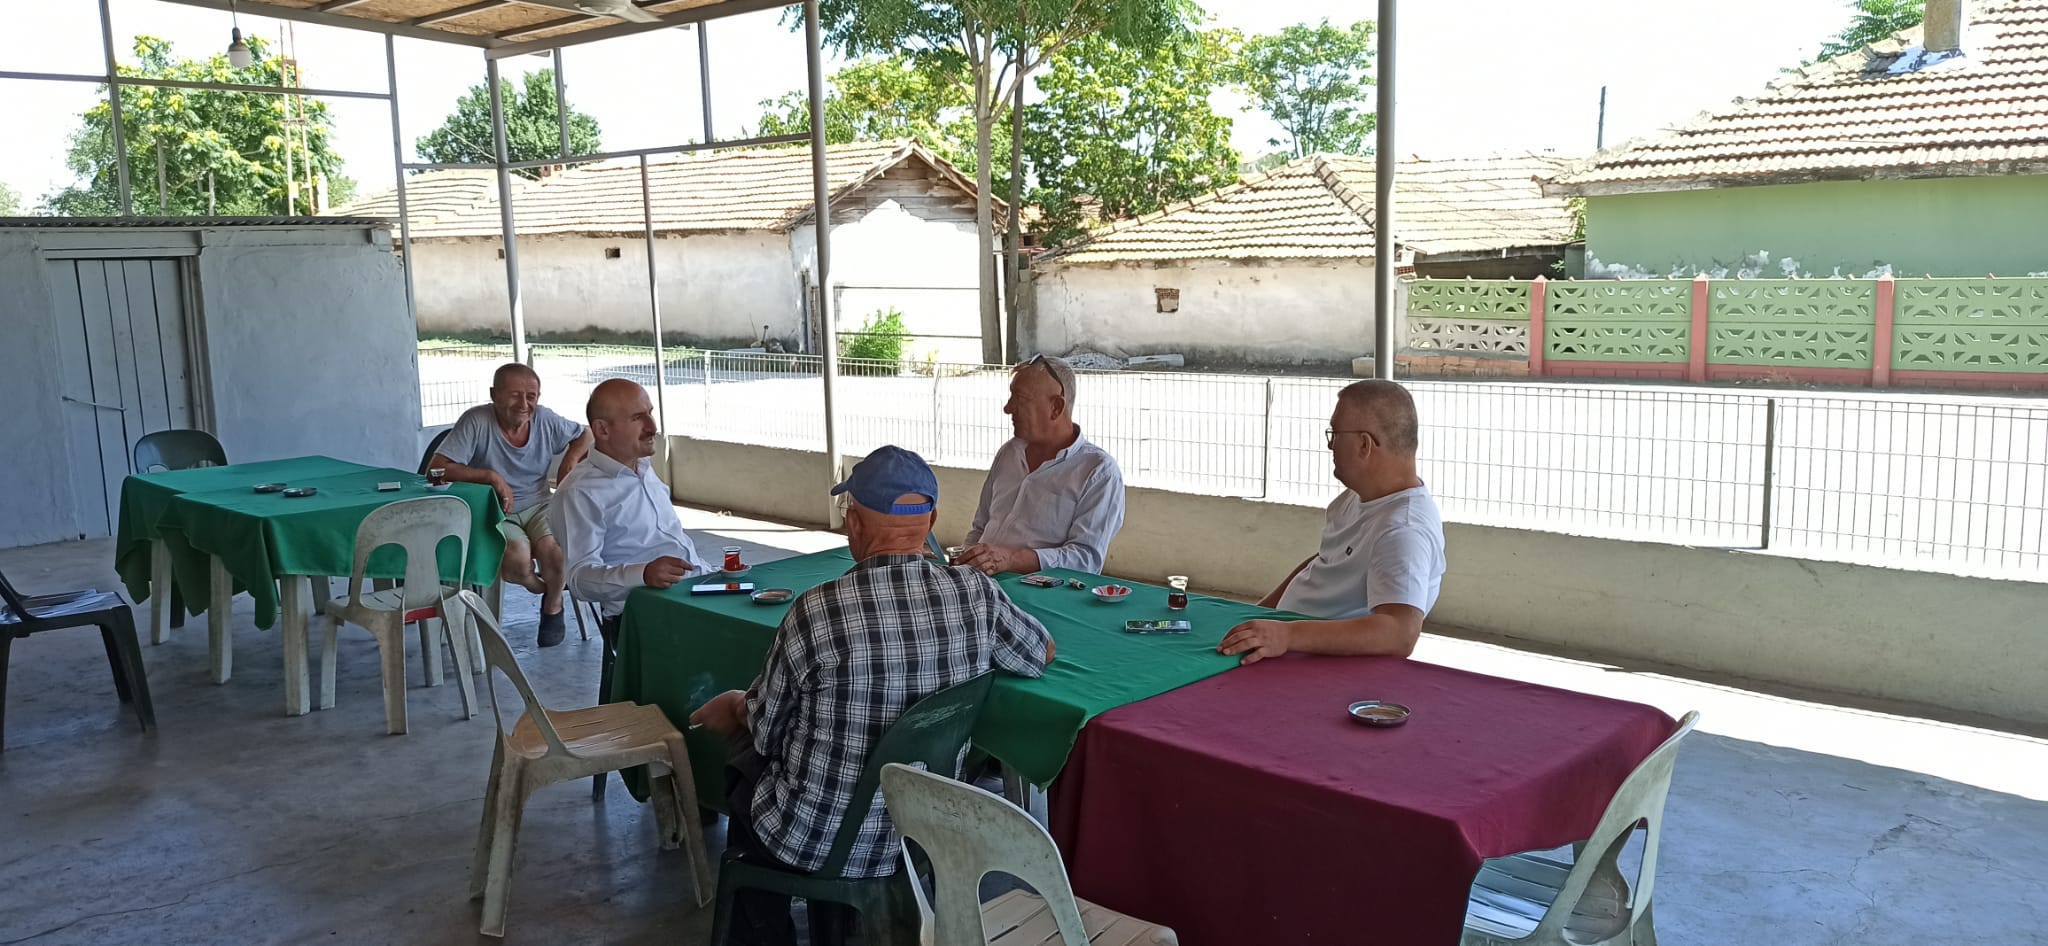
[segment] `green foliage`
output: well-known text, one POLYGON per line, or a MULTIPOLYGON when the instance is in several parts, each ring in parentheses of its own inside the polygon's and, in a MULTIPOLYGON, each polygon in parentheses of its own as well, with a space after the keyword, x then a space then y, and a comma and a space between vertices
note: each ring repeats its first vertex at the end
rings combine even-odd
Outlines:
MULTIPOLYGON (((559 120, 552 69, 544 69, 525 75, 519 83, 504 80, 501 91, 505 113, 508 156, 512 162, 547 160, 560 156, 559 120)), ((438 163, 495 163, 495 154, 488 84, 480 83, 468 89, 441 126, 416 141, 416 150, 426 161, 438 163)), ((600 128, 596 119, 571 107, 569 115, 570 154, 590 154, 602 151, 600 128)), ((537 169, 516 172, 528 177, 538 177, 537 169)))
MULTIPOLYGON (((308 213, 314 198, 307 190, 309 180, 325 178, 332 202, 346 200, 354 185, 341 175, 342 159, 332 146, 333 125, 326 104, 315 99, 269 94, 133 86, 121 88, 123 130, 128 151, 132 209, 136 214, 203 215, 284 215, 287 211, 287 155, 297 184, 293 212, 308 213), (159 157, 162 163, 162 190, 158 186, 159 157)), ((71 136, 66 162, 79 182, 42 198, 45 211, 63 216, 110 216, 120 212, 111 107, 104 100, 85 112, 71 136)), ((121 76, 276 87, 286 83, 285 67, 260 36, 247 38, 254 60, 245 70, 231 67, 224 52, 196 60, 175 58, 171 42, 151 36, 136 36, 133 47, 136 63, 119 66, 121 76)))
POLYGON ((1854 13, 1851 23, 1835 36, 1823 44, 1818 61, 1825 61, 1857 50, 1921 23, 1924 17, 1924 0, 1853 0, 1851 5, 1854 13))
POLYGON ((1223 82, 1240 36, 1233 30, 1189 34, 1148 50, 1131 50, 1099 36, 1080 40, 1054 61, 1037 82, 1043 101, 1027 109, 1026 157, 1037 184, 1031 197, 1045 210, 1048 242, 1059 245, 1084 235, 1092 219, 1115 220, 1146 213, 1235 181, 1240 157, 1230 145, 1231 120, 1212 111, 1209 96, 1223 82))
MULTIPOLYGON (((844 66, 828 78, 829 87, 825 104, 826 138, 830 144, 915 138, 941 158, 970 171, 975 167, 975 134, 972 87, 966 76, 920 65, 911 56, 899 55, 861 59, 844 66)), ((807 95, 799 91, 759 102, 763 111, 751 134, 762 137, 807 133, 810 126, 807 95)), ((992 142, 995 161, 992 170, 998 196, 1007 191, 1010 145, 1008 134, 996 134, 992 142)), ((1007 127, 1009 109, 1004 105, 993 115, 996 128, 1007 127)))
POLYGON ((1240 166, 1240 174, 1247 176, 1262 174, 1277 169, 1292 160, 1291 156, 1283 152, 1270 152, 1256 158, 1242 162, 1240 166))
POLYGON ((1319 25, 1295 24, 1273 34, 1253 36, 1244 42, 1236 76, 1258 107, 1284 128, 1286 136, 1268 142, 1294 158, 1321 152, 1369 154, 1377 116, 1369 95, 1373 80, 1375 25, 1363 21, 1346 28, 1334 27, 1325 19, 1319 25))
POLYGON ((840 356, 845 359, 872 362, 888 362, 892 371, 894 363, 900 361, 907 341, 905 324, 901 313, 893 307, 871 313, 864 321, 859 333, 842 337, 839 342, 840 356))
POLYGON ((0 182, 0 216, 17 216, 22 214, 19 194, 3 182, 0 182))

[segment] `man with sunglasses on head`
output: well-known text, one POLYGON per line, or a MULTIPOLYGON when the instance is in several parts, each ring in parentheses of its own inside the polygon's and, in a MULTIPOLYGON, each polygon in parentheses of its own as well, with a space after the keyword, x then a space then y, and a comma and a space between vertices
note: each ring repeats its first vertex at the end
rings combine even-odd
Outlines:
POLYGON ((1328 506, 1319 552, 1302 563, 1259 604, 1321 619, 1290 622, 1262 619, 1241 623, 1227 634, 1217 649, 1248 664, 1292 651, 1336 655, 1410 655, 1419 637, 1425 616, 1435 604, 1446 565, 1442 524, 1436 504, 1417 474, 1418 423, 1414 400, 1404 388, 1392 381, 1371 380, 1354 383, 1341 391, 1325 436, 1337 477, 1347 490, 1328 506))
POLYGON ((985 483, 964 550, 954 564, 968 565, 991 575, 1001 572, 1029 573, 1056 567, 1100 575, 1109 544, 1123 523, 1125 499, 1120 469, 1112 456, 1084 437, 1072 414, 1076 374, 1063 359, 1041 355, 1014 368, 1009 399, 1003 410, 1011 417, 1014 437, 999 449, 985 483))

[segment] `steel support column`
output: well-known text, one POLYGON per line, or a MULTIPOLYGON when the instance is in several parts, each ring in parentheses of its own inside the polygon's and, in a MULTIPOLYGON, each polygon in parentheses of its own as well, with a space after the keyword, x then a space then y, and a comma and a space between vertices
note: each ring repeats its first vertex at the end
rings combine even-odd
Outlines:
POLYGON ((1398 347, 1394 329, 1397 321, 1398 249, 1395 239, 1394 193, 1396 158, 1395 144, 1396 10, 1397 0, 1378 0, 1377 125, 1375 191, 1375 329, 1374 374, 1378 379, 1393 380, 1398 347))
POLYGON ((507 137, 500 82, 500 68, 497 59, 487 59, 487 78, 492 121, 492 130, 501 215, 501 226, 514 361, 530 364, 530 354, 525 335, 525 324, 519 274, 507 137))
MULTIPOLYGON (((839 448, 835 390, 838 372, 837 335, 830 280, 831 246, 828 167, 824 105, 824 81, 818 0, 805 0, 803 6, 807 62, 814 194, 815 259, 814 276, 817 287, 817 311, 823 342, 821 347, 824 408, 824 435, 827 467, 832 484, 843 480, 843 466, 839 448)), ((837 505, 827 499, 827 521, 836 528, 839 524, 837 505)))

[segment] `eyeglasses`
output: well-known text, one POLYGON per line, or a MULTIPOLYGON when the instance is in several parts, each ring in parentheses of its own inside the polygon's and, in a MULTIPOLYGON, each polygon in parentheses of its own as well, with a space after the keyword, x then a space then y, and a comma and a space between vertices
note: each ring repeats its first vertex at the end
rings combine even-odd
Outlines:
POLYGON ((1334 447, 1336 437, 1341 434, 1359 434, 1364 436, 1376 446, 1380 443, 1375 434, 1368 430, 1361 429, 1347 430, 1338 430, 1331 428, 1325 428, 1326 447, 1334 447))
POLYGON ((1065 385, 1047 361, 1047 356, 1039 353, 1027 365, 1043 368, 1048 377, 1052 379, 1059 388, 1059 396, 1063 398, 1067 395, 1065 385))

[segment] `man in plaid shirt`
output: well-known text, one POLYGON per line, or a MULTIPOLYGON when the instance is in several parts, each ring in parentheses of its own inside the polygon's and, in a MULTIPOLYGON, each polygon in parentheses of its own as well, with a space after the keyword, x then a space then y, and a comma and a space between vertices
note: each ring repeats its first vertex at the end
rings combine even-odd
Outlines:
MULTIPOLYGON (((846 531, 856 564, 848 573, 799 595, 779 629, 762 674, 749 690, 723 693, 692 714, 691 721, 736 738, 728 845, 804 872, 822 867, 872 745, 916 701, 995 667, 1034 678, 1053 657, 1053 642, 1042 624, 1012 603, 992 580, 971 567, 950 567, 925 557, 923 544, 936 518, 937 481, 929 467, 915 454, 890 445, 871 453, 833 493, 848 496, 846 531)), ((894 833, 879 798, 870 809, 846 865, 846 876, 867 877, 892 874, 898 863, 894 833)), ((759 944, 794 943, 788 898, 747 891, 736 905, 735 929, 759 944)), ((841 927, 844 915, 813 906, 812 926, 841 927)))

